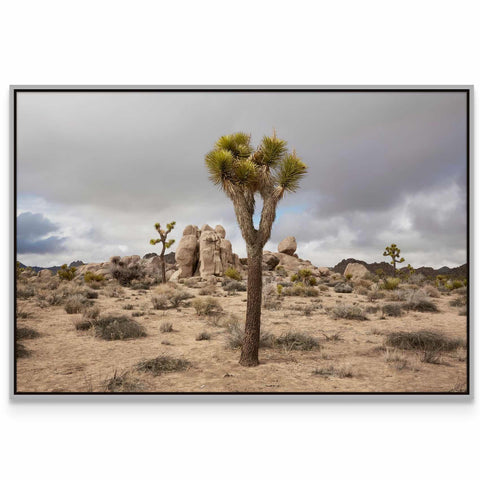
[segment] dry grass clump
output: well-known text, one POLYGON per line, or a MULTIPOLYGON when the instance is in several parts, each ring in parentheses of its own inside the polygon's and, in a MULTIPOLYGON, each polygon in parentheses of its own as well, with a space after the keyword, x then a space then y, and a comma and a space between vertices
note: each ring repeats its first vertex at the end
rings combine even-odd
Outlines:
POLYGON ((216 286, 214 285, 208 285, 201 288, 200 289, 198 293, 199 295, 204 296, 210 296, 215 294, 216 292, 216 286))
POLYGON ((122 287, 115 285, 108 285, 103 291, 106 296, 112 298, 121 298, 124 294, 124 290, 122 287))
POLYGON ((355 287, 354 292, 360 295, 364 295, 364 296, 368 295, 370 291, 369 289, 365 287, 359 286, 360 287, 355 287))
POLYGON ((398 348, 405 350, 417 350, 424 351, 428 350, 433 351, 451 351, 459 348, 465 346, 465 342, 461 339, 458 338, 452 339, 440 333, 424 330, 414 332, 394 332, 387 335, 385 344, 388 346, 398 348))
MULTIPOLYGON (((232 321, 224 325, 227 330, 226 343, 229 348, 234 349, 240 348, 243 344, 244 334, 244 330, 242 329, 237 321, 232 321)), ((274 347, 275 339, 274 335, 268 332, 261 332, 260 335, 259 348, 270 348, 274 347)))
POLYGON ((449 305, 453 307, 461 307, 466 305, 467 301, 467 300, 466 296, 459 296, 449 301, 449 305))
POLYGON ((427 295, 432 298, 439 298, 441 294, 440 293, 438 289, 432 285, 425 285, 423 288, 423 290, 426 294, 427 295))
POLYGON ((370 292, 369 292, 367 296, 368 300, 371 302, 373 302, 377 300, 385 298, 385 292, 383 292, 379 290, 374 290, 370 292))
POLYGON ((109 341, 116 340, 124 340, 132 338, 140 338, 146 336, 145 328, 137 322, 129 317, 117 315, 110 315, 92 321, 91 323, 95 330, 95 336, 109 341))
POLYGON ((389 304, 384 304, 382 307, 382 312, 384 316, 397 317, 401 316, 402 314, 402 309, 400 305, 395 303, 387 303, 389 304))
POLYGON ((394 349, 386 348, 384 356, 385 362, 393 364, 396 369, 400 371, 405 369, 409 365, 408 357, 403 352, 396 350, 398 349, 394 349))
POLYGON ((352 368, 348 365, 339 366, 329 365, 329 366, 317 368, 312 372, 314 375, 318 375, 324 377, 350 378, 352 378, 354 375, 352 368))
POLYGON ((118 375, 116 370, 113 377, 104 383, 104 392, 115 393, 119 392, 123 393, 134 392, 138 392, 144 390, 144 386, 142 382, 137 378, 133 376, 131 372, 127 371, 122 374, 118 375))
POLYGON ((365 308, 365 313, 370 314, 376 314, 380 309, 380 307, 378 306, 370 305, 365 308))
POLYGON ((97 299, 99 295, 100 294, 96 291, 92 289, 86 289, 81 293, 88 299, 97 299))
POLYGON ((287 350, 301 350, 308 351, 319 347, 319 343, 317 339, 307 334, 300 332, 291 331, 283 334, 275 340, 275 345, 283 347, 287 350))
POLYGON ((312 286, 305 286, 302 282, 298 282, 291 287, 283 288, 282 293, 283 295, 288 296, 316 297, 319 296, 320 292, 316 287, 312 286))
POLYGON ((196 336, 195 340, 198 341, 210 340, 211 339, 211 335, 207 332, 201 332, 196 336))
POLYGON ((203 298, 196 298, 191 302, 191 306, 195 309, 197 315, 216 315, 222 312, 222 308, 219 303, 217 299, 210 297, 203 298))
POLYGON ((193 295, 184 289, 177 288, 171 284, 162 285, 156 289, 157 294, 153 295, 151 300, 153 305, 154 309, 163 310, 171 308, 177 308, 181 306, 184 301, 194 297, 193 295))
POLYGON ((186 370, 191 364, 187 361, 183 359, 171 357, 167 355, 161 355, 157 357, 152 359, 139 362, 136 366, 136 370, 144 372, 149 373, 155 376, 161 375, 162 373, 166 373, 186 370))
POLYGON ((37 331, 31 328, 25 327, 17 327, 16 332, 16 340, 34 339, 39 337, 40 335, 37 331))
POLYGON ((403 308, 407 310, 412 310, 422 312, 437 312, 439 311, 437 307, 434 303, 430 301, 424 292, 420 290, 416 291, 406 293, 406 300, 403 304, 403 308))
POLYGON ((21 343, 17 341, 16 340, 15 347, 15 354, 16 358, 26 358, 30 356, 31 354, 31 352, 21 343))
POLYGON ((164 333, 168 333, 173 332, 173 324, 170 322, 163 322, 160 326, 160 332, 164 333))
POLYGON ((79 294, 75 294, 70 296, 66 299, 64 308, 65 308, 66 313, 70 314, 74 314, 82 312, 86 307, 93 303, 82 295, 79 294))
POLYGON ((368 318, 363 311, 359 306, 345 304, 343 303, 335 306, 330 311, 331 315, 334 319, 338 319, 361 320, 361 321, 368 320, 368 318))
POLYGON ((34 296, 35 295, 35 291, 33 287, 31 286, 17 286, 16 291, 16 295, 18 299, 28 299, 34 296))

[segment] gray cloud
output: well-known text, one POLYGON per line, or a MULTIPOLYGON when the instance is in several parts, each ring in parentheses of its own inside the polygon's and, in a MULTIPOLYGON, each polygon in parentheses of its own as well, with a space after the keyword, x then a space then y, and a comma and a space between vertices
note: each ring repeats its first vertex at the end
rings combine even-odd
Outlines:
POLYGON ((18 190, 23 208, 41 212, 58 221, 69 235, 68 253, 73 257, 89 255, 85 260, 103 260, 120 248, 132 253, 150 251, 144 242, 154 234, 151 223, 177 220, 177 236, 186 224, 222 223, 229 227, 228 235, 241 255, 244 249, 230 203, 223 194, 209 183, 203 161, 204 155, 220 135, 240 130, 251 132, 254 143, 274 127, 309 165, 309 174, 302 183, 301 191, 283 200, 272 234, 271 249, 284 236, 293 234, 317 262, 330 265, 347 256, 372 257, 383 242, 402 240, 418 261, 435 265, 463 263, 465 259, 466 211, 465 95, 460 93, 21 93, 18 105, 18 190))
POLYGON ((60 228, 43 215, 30 212, 24 212, 17 216, 17 252, 20 254, 42 254, 62 251, 65 247, 64 243, 65 238, 54 235, 48 236, 48 234, 56 231, 60 228))

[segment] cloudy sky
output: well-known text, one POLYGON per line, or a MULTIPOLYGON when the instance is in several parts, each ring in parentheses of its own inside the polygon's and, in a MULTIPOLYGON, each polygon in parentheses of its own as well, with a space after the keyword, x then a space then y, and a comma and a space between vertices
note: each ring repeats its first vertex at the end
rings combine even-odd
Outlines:
POLYGON ((455 266, 466 262, 466 99, 464 93, 356 93, 352 92, 294 93, 204 93, 119 93, 18 93, 17 203, 18 259, 27 265, 52 266, 80 259, 86 262, 106 261, 112 255, 143 254, 155 250, 148 241, 155 237, 154 222, 178 221, 173 236, 178 241, 186 224, 223 224, 237 254, 246 254, 230 201, 209 182, 203 159, 219 136, 237 131, 250 132, 255 144, 274 127, 310 168, 297 193, 288 196, 281 202, 270 242, 264 248, 275 251, 279 240, 291 234, 297 238, 299 256, 322 266, 332 266, 348 256, 369 261, 383 261, 382 251, 387 244, 397 243, 412 266, 455 266))

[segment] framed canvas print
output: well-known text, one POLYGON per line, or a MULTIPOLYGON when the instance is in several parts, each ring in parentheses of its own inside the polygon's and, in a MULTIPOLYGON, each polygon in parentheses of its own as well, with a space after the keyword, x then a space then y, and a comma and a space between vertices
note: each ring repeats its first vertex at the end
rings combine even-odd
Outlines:
POLYGON ((14 178, 14 310, 12 348, 13 392, 17 394, 145 395, 150 394, 406 394, 469 395, 469 179, 471 86, 408 87, 53 87, 15 86, 11 88, 12 159, 14 178))

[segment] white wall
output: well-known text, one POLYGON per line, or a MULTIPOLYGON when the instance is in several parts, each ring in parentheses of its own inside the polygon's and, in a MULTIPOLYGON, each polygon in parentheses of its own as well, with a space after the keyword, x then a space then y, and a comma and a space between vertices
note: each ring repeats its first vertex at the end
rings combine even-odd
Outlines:
MULTIPOLYGON (((3 223, 6 227, 11 209, 8 200, 10 177, 7 160, 8 142, 8 84, 316 84, 320 85, 385 84, 474 84, 480 85, 478 54, 478 12, 473 1, 442 2, 406 0, 400 4, 381 1, 348 2, 264 1, 244 0, 227 5, 227 1, 138 2, 85 0, 76 4, 59 1, 18 1, 2 5, 0 31, 2 112, 1 116, 3 223)), ((478 402, 456 398, 304 398, 229 398, 210 400, 203 398, 148 398, 129 403, 122 397, 105 403, 95 399, 73 402, 67 399, 38 398, 34 403, 8 400, 9 362, 9 280, 7 273, 9 242, 6 232, 2 236, 4 272, 0 289, 4 314, 1 324, 2 356, 0 410, 1 463, 5 478, 63 479, 108 478, 313 478, 343 479, 470 478, 478 466, 478 449, 479 413, 478 402)))

